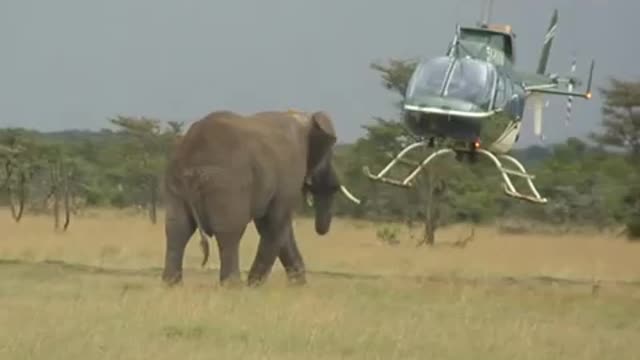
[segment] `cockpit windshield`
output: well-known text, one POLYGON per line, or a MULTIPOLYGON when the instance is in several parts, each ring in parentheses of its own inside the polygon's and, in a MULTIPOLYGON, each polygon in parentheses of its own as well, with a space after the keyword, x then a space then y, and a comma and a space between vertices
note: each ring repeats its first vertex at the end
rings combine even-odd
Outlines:
POLYGON ((485 63, 469 59, 461 59, 457 61, 445 90, 444 95, 466 100, 477 105, 484 110, 488 110, 493 92, 496 75, 492 67, 485 63))
POLYGON ((428 95, 433 96, 439 96, 449 67, 453 60, 452 58, 446 57, 439 57, 420 63, 417 67, 409 82, 407 90, 407 97, 411 97, 428 95))
POLYGON ((469 58, 438 57, 419 64, 411 79, 407 90, 406 97, 410 102, 428 98, 432 99, 436 97, 443 100, 462 101, 474 107, 475 111, 489 111, 495 89, 496 75, 496 69, 490 64, 469 58))

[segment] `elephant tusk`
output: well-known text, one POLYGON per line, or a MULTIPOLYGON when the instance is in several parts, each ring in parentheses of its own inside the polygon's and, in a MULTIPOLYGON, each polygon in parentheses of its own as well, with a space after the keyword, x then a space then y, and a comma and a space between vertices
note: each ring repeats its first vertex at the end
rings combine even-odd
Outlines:
MULTIPOLYGON (((343 195, 351 201, 360 206, 361 202, 361 201, 348 191, 348 189, 344 186, 340 186, 340 189, 343 195)), ((305 200, 306 204, 310 207, 313 207, 313 198, 311 195, 307 194, 305 196, 305 200)))
POLYGON ((311 195, 307 194, 305 196, 305 200, 307 204, 309 207, 313 207, 313 199, 311 195))
POLYGON ((341 191, 348 199, 357 204, 360 205, 361 201, 349 192, 345 186, 341 185, 340 188, 341 191))

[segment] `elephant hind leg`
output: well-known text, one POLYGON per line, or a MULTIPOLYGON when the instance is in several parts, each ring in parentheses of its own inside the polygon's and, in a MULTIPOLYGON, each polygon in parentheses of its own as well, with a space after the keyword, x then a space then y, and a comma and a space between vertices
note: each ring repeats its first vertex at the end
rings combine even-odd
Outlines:
POLYGON ((255 224, 260 236, 257 252, 253 263, 249 273, 247 281, 249 286, 258 286, 262 284, 270 272, 274 264, 276 259, 279 255, 282 247, 287 241, 289 235, 290 221, 277 221, 268 216, 255 220, 255 224))
POLYGON ((247 226, 251 219, 248 208, 242 200, 240 196, 241 192, 235 189, 220 189, 213 188, 204 199, 205 214, 203 224, 204 228, 214 236, 218 247, 218 252, 220 261, 219 280, 221 286, 228 287, 235 287, 241 283, 241 278, 239 262, 239 246, 247 226))
POLYGON ((236 287, 240 285, 241 279, 239 265, 239 245, 246 228, 246 224, 243 226, 238 226, 238 228, 234 230, 216 233, 215 237, 217 241, 220 257, 220 269, 219 278, 221 286, 230 287, 236 287))
POLYGON ((185 248, 196 227, 194 219, 183 202, 176 199, 169 198, 167 204, 167 208, 165 218, 165 235, 166 239, 165 260, 164 270, 162 276, 162 280, 169 285, 174 285, 182 282, 182 271, 184 254, 185 248))
POLYGON ((297 245, 292 226, 289 224, 289 234, 287 239, 281 248, 278 256, 280 261, 285 269, 289 283, 293 285, 302 285, 306 284, 306 278, 304 261, 297 245))

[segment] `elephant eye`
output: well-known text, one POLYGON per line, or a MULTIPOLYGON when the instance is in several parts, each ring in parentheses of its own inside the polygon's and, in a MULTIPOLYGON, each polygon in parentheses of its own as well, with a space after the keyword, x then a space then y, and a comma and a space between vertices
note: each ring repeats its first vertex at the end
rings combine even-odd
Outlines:
POLYGON ((306 191, 308 191, 314 195, 331 195, 339 191, 340 191, 340 186, 339 181, 332 167, 328 169, 324 169, 324 171, 317 171, 310 175, 308 179, 303 186, 306 191))

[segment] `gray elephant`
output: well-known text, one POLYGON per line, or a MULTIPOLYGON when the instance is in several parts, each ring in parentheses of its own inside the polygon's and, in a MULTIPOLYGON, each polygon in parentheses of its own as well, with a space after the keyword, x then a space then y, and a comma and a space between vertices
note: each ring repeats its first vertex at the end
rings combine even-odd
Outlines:
POLYGON ((353 201, 358 202, 339 181, 332 163, 336 134, 330 117, 325 112, 316 112, 310 115, 297 112, 261 112, 246 117, 229 111, 216 111, 194 123, 175 147, 166 169, 166 212, 165 225, 166 247, 163 281, 170 285, 181 282, 184 251, 188 241, 197 228, 200 234, 205 265, 209 255, 208 236, 216 237, 221 265, 219 277, 221 284, 238 284, 240 280, 239 259, 239 244, 248 224, 253 220, 260 237, 257 253, 246 280, 249 286, 259 285, 264 281, 278 257, 284 267, 289 281, 295 284, 306 284, 304 261, 296 244, 292 223, 295 208, 306 194, 311 195, 315 212, 315 231, 322 236, 329 231, 332 218, 332 205, 336 192, 341 191, 353 201))

